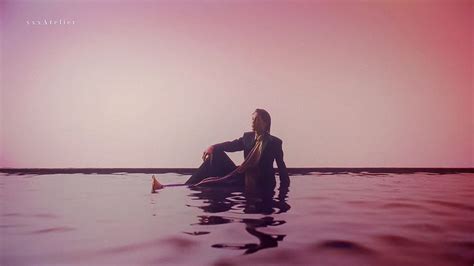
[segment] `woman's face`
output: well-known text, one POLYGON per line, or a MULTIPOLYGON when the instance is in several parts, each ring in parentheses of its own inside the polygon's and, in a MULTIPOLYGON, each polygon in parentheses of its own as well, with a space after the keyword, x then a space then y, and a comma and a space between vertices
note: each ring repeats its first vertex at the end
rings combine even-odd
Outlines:
POLYGON ((265 131, 266 124, 265 123, 257 112, 254 112, 252 115, 252 130, 258 133, 261 133, 265 131))

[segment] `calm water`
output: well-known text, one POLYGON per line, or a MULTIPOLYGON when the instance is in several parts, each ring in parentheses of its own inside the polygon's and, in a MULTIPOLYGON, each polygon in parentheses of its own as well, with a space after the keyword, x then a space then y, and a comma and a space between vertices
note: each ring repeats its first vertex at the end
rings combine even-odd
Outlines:
MULTIPOLYGON (((403 174, 345 174, 313 173, 309 175, 292 176, 292 183, 288 193, 275 193, 273 198, 261 198, 247 195, 242 191, 227 189, 190 189, 186 187, 169 187, 151 195, 151 174, 121 174, 112 175, 82 174, 30 175, 23 176, 0 174, 0 208, 1 265, 235 265, 420 265, 474 265, 474 173, 440 175, 429 173, 403 174)), ((156 178, 164 184, 184 182, 188 176, 173 174, 160 174, 156 178)))

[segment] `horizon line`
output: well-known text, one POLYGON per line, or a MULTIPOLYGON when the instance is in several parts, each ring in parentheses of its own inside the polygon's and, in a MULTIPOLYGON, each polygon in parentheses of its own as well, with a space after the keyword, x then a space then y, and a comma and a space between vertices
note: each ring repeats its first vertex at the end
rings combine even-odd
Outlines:
MULTIPOLYGON (((178 168, 174 167, 160 168, 151 168, 147 167, 135 168, 126 168, 122 167, 118 168, 76 168, 72 167, 70 168, 0 168, 0 173, 19 174, 71 174, 75 173, 92 174, 97 174, 130 173, 158 174, 165 173, 191 174, 199 168, 178 168)), ((298 175, 307 174, 312 172, 355 173, 359 173, 363 172, 372 173, 396 173, 400 174, 407 173, 425 172, 441 174, 474 173, 474 168, 458 167, 287 167, 288 174, 298 175)), ((278 168, 274 168, 276 173, 278 173, 278 168)))

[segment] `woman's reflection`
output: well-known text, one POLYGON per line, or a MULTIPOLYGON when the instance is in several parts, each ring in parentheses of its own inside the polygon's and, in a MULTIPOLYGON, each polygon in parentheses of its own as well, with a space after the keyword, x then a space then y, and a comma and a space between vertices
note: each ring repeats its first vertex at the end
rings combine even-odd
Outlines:
MULTIPOLYGON (((244 213, 272 215, 287 212, 291 207, 287 202, 289 189, 287 185, 279 188, 278 194, 275 198, 275 191, 272 189, 257 189, 247 187, 243 191, 236 188, 202 188, 196 187, 192 188, 193 193, 189 195, 197 200, 202 200, 205 204, 201 206, 193 206, 201 209, 206 213, 216 213, 230 211, 240 211, 244 213)), ((277 247, 279 241, 282 241, 286 235, 282 234, 269 234, 261 232, 256 229, 271 226, 278 226, 287 222, 283 220, 276 220, 274 217, 266 216, 259 219, 239 218, 223 216, 209 215, 198 216, 198 225, 213 225, 231 223, 244 223, 246 231, 259 239, 259 243, 233 244, 220 243, 212 245, 212 247, 219 248, 241 249, 245 250, 244 254, 249 254, 254 253, 261 249, 277 247)))

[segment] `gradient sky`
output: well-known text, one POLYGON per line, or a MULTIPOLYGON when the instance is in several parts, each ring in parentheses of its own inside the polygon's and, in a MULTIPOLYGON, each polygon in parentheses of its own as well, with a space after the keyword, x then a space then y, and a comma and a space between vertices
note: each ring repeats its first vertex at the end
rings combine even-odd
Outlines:
MULTIPOLYGON (((1 94, 0 167, 198 167, 203 149, 208 145, 237 138, 251 129, 251 114, 255 108, 266 108, 272 116, 272 134, 282 139, 288 167, 474 167, 473 118, 473 1, 191 1, 5 1, 1 3, 1 94), (75 20, 75 25, 27 25, 26 20, 75 20)), ((242 153, 231 155, 237 164, 242 161, 242 153)))

